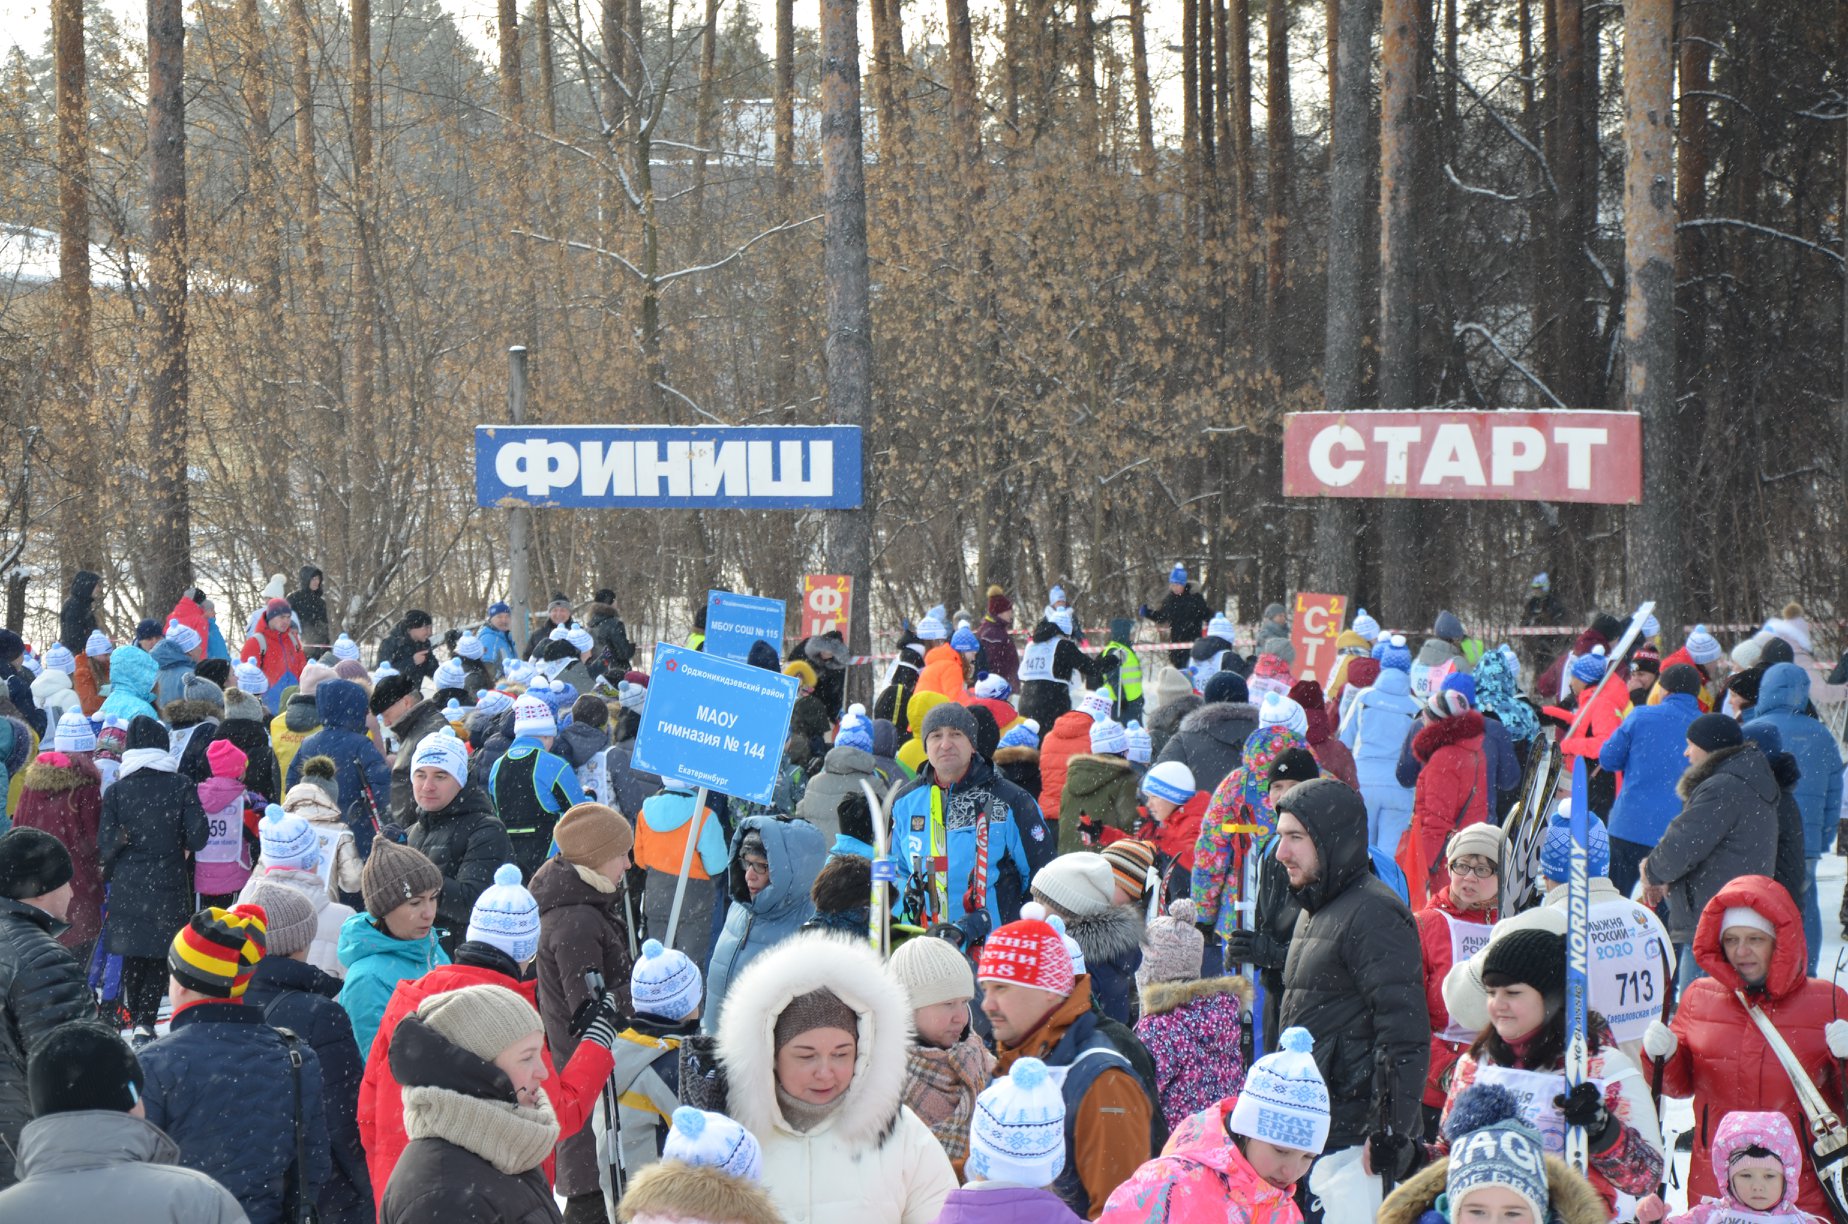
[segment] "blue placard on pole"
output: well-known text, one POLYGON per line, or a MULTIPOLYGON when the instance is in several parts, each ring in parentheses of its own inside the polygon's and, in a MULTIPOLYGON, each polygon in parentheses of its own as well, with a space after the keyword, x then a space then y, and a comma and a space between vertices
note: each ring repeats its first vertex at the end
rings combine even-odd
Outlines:
POLYGON ((475 428, 477 504, 484 507, 639 508, 849 509, 860 507, 862 499, 862 435, 857 426, 652 427, 648 426, 479 425, 475 428))
POLYGON ((760 804, 770 803, 774 796, 798 685, 795 678, 664 643, 656 647, 655 664, 633 751, 633 765, 637 770, 760 804))
POLYGON ((704 652, 717 657, 744 662, 754 641, 766 641, 781 656, 786 615, 786 602, 776 599, 715 590, 708 592, 704 652))

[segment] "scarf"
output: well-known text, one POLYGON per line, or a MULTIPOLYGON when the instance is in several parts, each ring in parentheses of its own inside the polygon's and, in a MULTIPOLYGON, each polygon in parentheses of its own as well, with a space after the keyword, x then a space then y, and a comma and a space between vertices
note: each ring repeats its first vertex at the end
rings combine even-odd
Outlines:
POLYGON ((175 773, 177 769, 177 758, 168 751, 153 749, 131 749, 123 753, 117 779, 118 781, 144 768, 167 773, 175 773))
POLYGON ((908 1047, 904 1102, 926 1124, 952 1161, 960 1164, 969 1154, 969 1129, 976 1097, 992 1080, 995 1059, 971 1032, 954 1046, 944 1049, 913 1043, 908 1047))
POLYGON ((825 1104, 818 1105, 802 1101, 785 1091, 780 1084, 775 1087, 776 1102, 783 1119, 792 1130, 806 1134, 824 1122, 846 1098, 846 1092, 841 1093, 836 1099, 825 1104))
POLYGON ((1478 708, 1493 714, 1504 726, 1515 743, 1525 743, 1538 735, 1540 729, 1538 720, 1531 707, 1518 696, 1515 678, 1508 666, 1506 658, 1498 651, 1488 651, 1477 663, 1474 673, 1478 708))
POLYGON ((411 1141, 428 1136, 445 1140, 487 1161, 498 1171, 514 1177, 541 1165, 559 1141, 560 1128, 549 1099, 542 1092, 535 1106, 523 1107, 507 1102, 482 1099, 446 1089, 431 1087, 406 1087, 402 1093, 406 1134, 411 1141))

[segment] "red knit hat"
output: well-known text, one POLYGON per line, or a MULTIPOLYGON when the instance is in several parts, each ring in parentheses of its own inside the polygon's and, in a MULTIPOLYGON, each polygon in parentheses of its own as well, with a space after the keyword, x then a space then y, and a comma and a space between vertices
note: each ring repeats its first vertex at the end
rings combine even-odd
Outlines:
POLYGON ((267 915, 259 905, 243 904, 227 910, 215 906, 196 913, 176 935, 170 947, 168 961, 170 972, 179 984, 211 998, 241 999, 266 947, 267 915))
POLYGON ((977 973, 978 980, 1003 982, 1031 987, 1065 997, 1072 993, 1075 983, 1072 960, 1059 933, 1045 921, 1024 919, 1003 926, 993 931, 983 947, 977 973))

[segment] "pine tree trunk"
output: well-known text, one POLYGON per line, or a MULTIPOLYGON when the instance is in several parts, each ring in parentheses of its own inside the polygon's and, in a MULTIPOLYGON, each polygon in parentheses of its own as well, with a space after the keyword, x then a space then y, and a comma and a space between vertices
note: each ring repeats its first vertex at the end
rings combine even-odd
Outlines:
MULTIPOLYGON (((1153 191, 1157 160, 1152 123, 1152 92, 1147 44, 1147 0, 1130 0, 1129 13, 1138 149, 1138 170, 1144 190, 1153 191)), ((966 0, 955 0, 962 4, 966 13, 966 0)), ((1246 0, 1235 0, 1242 4, 1246 0)))
MULTIPOLYGON (((1422 58, 1421 17, 1430 0, 1384 0, 1382 12, 1381 63, 1380 181, 1379 407, 1390 411, 1422 407, 1418 373, 1417 287, 1419 267, 1417 168, 1419 164, 1422 122, 1419 92, 1422 58)), ((1379 506, 1381 595, 1384 610, 1400 624, 1423 624, 1416 502, 1394 498, 1379 506)))
MULTIPOLYGON (((52 9, 57 128, 60 329, 57 344, 58 392, 64 478, 71 490, 93 490, 102 486, 93 402, 94 382, 91 353, 91 268, 89 254, 89 200, 87 78, 82 0, 54 0, 52 9)), ((60 526, 60 557, 66 583, 78 568, 104 573, 105 548, 97 498, 75 495, 65 500, 60 526)))
POLYGON ((189 425, 189 372, 187 298, 188 247, 186 193, 184 60, 185 23, 182 0, 147 0, 150 167, 148 277, 152 343, 148 384, 149 436, 147 454, 149 477, 146 511, 148 547, 144 597, 146 608, 159 615, 191 581, 190 504, 187 476, 189 425))
MULTIPOLYGON (((1372 145, 1369 135, 1372 120, 1370 67, 1373 8, 1369 0, 1339 0, 1339 34, 1335 55, 1337 91, 1332 125, 1328 207, 1327 286, 1324 356, 1324 400, 1330 411, 1362 408, 1363 350, 1367 313, 1364 276, 1367 201, 1372 145)), ((1318 590, 1350 594, 1359 576, 1359 535, 1362 520, 1357 504, 1343 499, 1325 499, 1316 507, 1315 542, 1311 571, 1318 590)))
POLYGON ((1294 373, 1285 369, 1287 249, 1294 141, 1289 72, 1289 34, 1290 12, 1287 0, 1269 0, 1267 16, 1267 206, 1265 265, 1266 286, 1265 307, 1266 365, 1270 373, 1287 387, 1294 373))
MULTIPOLYGON (((821 0, 822 104, 822 184, 824 215, 823 277, 825 283, 827 395, 830 418, 837 424, 860 426, 869 438, 872 431, 872 355, 869 270, 857 17, 857 0, 821 0)), ((829 512, 829 553, 853 579, 856 591, 871 593, 872 515, 877 501, 869 467, 863 479, 863 505, 860 509, 829 512)), ((850 650, 866 654, 870 615, 854 617, 850 650)))
POLYGON ((1630 511, 1626 575, 1631 599, 1655 598, 1663 624, 1680 624, 1682 555, 1680 548, 1678 480, 1672 439, 1676 407, 1673 117, 1674 79, 1671 45, 1674 0, 1627 0, 1624 9, 1624 128, 1626 152, 1624 219, 1627 289, 1625 312, 1625 400, 1643 419, 1644 500, 1630 511))

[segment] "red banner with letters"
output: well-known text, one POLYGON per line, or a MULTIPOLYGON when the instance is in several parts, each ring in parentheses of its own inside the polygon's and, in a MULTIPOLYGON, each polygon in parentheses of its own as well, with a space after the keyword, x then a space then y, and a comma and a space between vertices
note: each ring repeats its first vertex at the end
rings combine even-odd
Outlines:
POLYGON ((1293 670, 1299 679, 1323 679, 1328 675, 1335 656, 1335 642, 1343 627, 1346 596, 1298 592, 1294 598, 1291 626, 1291 640, 1296 656, 1293 670))
POLYGON ((1297 497, 1460 499, 1639 504, 1642 496, 1641 417, 1633 413, 1594 411, 1419 411, 1302 412, 1285 418, 1283 495, 1297 497))
POLYGON ((811 575, 803 577, 800 636, 805 637, 815 636, 838 630, 843 640, 848 640, 852 601, 852 578, 848 575, 811 575))

